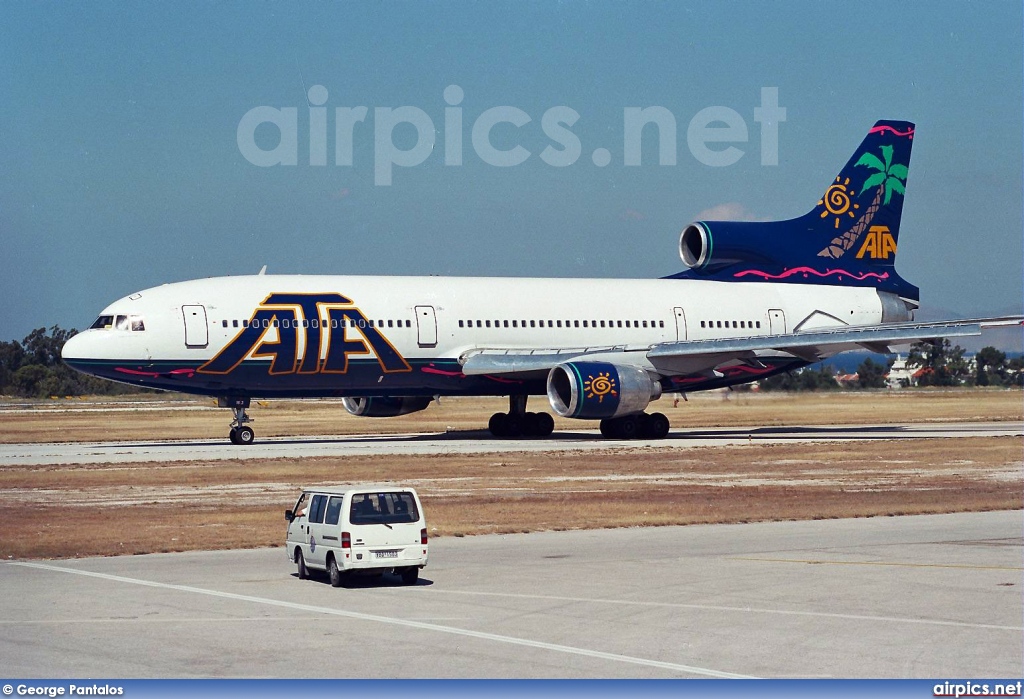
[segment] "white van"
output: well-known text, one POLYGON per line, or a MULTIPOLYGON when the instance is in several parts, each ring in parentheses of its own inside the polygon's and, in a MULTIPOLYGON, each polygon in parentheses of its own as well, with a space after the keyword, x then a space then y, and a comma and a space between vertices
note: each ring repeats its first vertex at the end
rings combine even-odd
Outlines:
POLYGON ((420 569, 426 566, 428 558, 428 536, 422 506, 416 492, 413 488, 379 485, 342 487, 335 489, 308 489, 301 494, 293 508, 284 512, 288 524, 286 543, 289 559, 297 565, 299 579, 307 579, 310 569, 326 571, 333 586, 339 587, 346 577, 355 574, 379 574, 390 572, 400 575, 404 584, 411 585, 417 582, 420 569))

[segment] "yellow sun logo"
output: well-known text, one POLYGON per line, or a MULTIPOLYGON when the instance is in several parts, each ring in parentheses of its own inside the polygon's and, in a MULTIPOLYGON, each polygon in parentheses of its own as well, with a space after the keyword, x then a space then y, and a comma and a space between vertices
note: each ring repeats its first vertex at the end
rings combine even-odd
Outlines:
POLYGON ((842 183, 838 175, 834 184, 830 186, 817 205, 824 205, 825 209, 819 216, 823 219, 830 215, 835 215, 835 228, 839 227, 841 217, 845 214, 851 218, 855 217, 854 211, 859 209, 859 204, 851 202, 851 197, 856 193, 852 190, 846 191, 851 179, 847 178, 842 183))
POLYGON ((610 373, 599 373, 596 379, 592 374, 584 384, 584 389, 587 393, 586 397, 590 399, 597 397, 600 403, 606 395, 617 395, 615 388, 615 380, 610 377, 610 373))

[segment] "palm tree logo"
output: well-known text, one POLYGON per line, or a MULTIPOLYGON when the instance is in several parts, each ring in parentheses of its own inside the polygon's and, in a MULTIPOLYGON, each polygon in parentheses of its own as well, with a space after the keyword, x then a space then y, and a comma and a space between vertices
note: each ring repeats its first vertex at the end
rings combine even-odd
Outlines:
POLYGON ((905 181, 908 175, 908 166, 901 164, 892 164, 893 145, 880 146, 884 161, 869 152, 863 153, 854 166, 866 166, 876 171, 868 177, 860 189, 862 194, 873 187, 880 186, 880 193, 884 193, 883 205, 889 205, 893 191, 905 196, 905 181))
POLYGON ((882 158, 868 152, 864 152, 854 166, 865 166, 875 171, 867 177, 860 189, 860 197, 871 189, 877 188, 872 202, 861 217, 851 229, 833 239, 828 246, 819 251, 818 256, 834 259, 838 259, 854 246, 861 235, 867 229, 879 208, 890 203, 893 192, 905 195, 905 181, 908 175, 908 167, 904 164, 892 163, 893 145, 880 146, 882 158))

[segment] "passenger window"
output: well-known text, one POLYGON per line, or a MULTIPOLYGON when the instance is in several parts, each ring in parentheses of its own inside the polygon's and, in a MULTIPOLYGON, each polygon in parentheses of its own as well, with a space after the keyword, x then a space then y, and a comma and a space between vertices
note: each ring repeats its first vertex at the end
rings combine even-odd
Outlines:
POLYGON ((325 524, 330 525, 338 525, 340 518, 340 514, 343 502, 343 497, 331 497, 326 510, 325 524))
POLYGON ((238 328, 239 326, 239 321, 236 319, 232 321, 232 327, 234 328, 238 328))
POLYGON ((314 495, 311 502, 308 521, 312 524, 318 524, 323 522, 324 515, 327 496, 323 495, 314 495))

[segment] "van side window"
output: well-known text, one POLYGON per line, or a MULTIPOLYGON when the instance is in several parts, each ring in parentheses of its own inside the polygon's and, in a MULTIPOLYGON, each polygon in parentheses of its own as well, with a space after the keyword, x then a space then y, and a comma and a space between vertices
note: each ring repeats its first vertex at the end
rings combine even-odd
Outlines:
POLYGON ((323 523, 327 496, 323 495, 314 495, 311 501, 308 520, 309 524, 316 524, 323 523))
POLYGON ((340 515, 343 502, 343 497, 331 497, 327 506, 326 511, 325 524, 330 525, 337 525, 340 519, 340 515))

